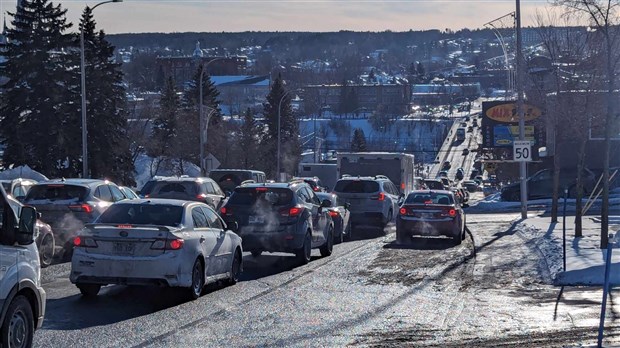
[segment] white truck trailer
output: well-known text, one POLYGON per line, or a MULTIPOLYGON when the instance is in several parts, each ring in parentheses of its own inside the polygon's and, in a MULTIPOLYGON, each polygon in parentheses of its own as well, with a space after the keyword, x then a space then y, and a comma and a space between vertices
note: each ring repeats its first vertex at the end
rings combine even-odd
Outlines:
POLYGON ((414 155, 401 153, 373 152, 359 152, 355 153, 337 153, 337 174, 340 179, 343 175, 358 176, 369 176, 384 175, 388 177, 400 190, 405 195, 415 189, 415 168, 414 155))

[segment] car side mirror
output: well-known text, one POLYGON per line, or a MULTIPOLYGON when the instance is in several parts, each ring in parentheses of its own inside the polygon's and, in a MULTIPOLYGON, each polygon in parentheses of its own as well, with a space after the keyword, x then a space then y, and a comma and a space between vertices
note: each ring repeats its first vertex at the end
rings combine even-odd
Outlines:
POLYGON ((328 208, 332 206, 332 204, 330 200, 326 199, 321 202, 321 207, 328 208))
POLYGON ((239 228, 239 226, 237 222, 235 221, 233 221, 229 223, 228 222, 227 227, 228 229, 234 232, 237 232, 239 228))
POLYGON ((23 206, 21 210, 19 221, 19 226, 17 230, 16 240, 19 245, 28 245, 34 242, 34 236, 35 228, 37 217, 37 213, 35 208, 27 206, 23 206))

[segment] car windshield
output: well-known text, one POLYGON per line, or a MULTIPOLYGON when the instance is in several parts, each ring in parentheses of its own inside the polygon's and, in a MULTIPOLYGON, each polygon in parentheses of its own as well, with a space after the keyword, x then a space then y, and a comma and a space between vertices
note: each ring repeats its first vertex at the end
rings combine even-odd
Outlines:
POLYGON ((285 188, 250 187, 236 188, 229 200, 227 204, 234 205, 253 205, 257 202, 261 201, 270 203, 279 206, 288 205, 292 202, 293 195, 292 190, 285 188))
POLYGON ((28 203, 35 203, 38 201, 50 201, 58 203, 65 201, 77 202, 85 200, 88 190, 86 187, 74 185, 56 184, 48 184, 46 185, 35 185, 29 190, 25 200, 28 203))
POLYGON ((157 182, 158 181, 148 181, 142 188, 140 191, 140 194, 145 195, 147 195, 151 193, 157 182))
POLYGON ((454 204, 453 196, 447 193, 427 192, 413 192, 408 195, 406 199, 405 204, 414 204, 437 205, 449 205, 454 204))
POLYGON ((179 206, 167 205, 139 204, 114 204, 109 208, 97 219, 96 223, 124 224, 139 225, 150 225, 173 226, 177 226, 181 224, 183 211, 183 207, 179 206))
POLYGON ((373 193, 379 191, 379 185, 377 182, 369 180, 341 180, 337 182, 334 191, 338 192, 347 193, 373 193))

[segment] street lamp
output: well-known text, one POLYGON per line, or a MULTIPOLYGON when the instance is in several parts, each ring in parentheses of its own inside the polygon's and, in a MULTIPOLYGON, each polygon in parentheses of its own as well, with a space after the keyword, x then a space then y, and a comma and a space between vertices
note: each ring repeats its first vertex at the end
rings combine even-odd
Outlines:
POLYGON ((200 139, 200 166, 201 176, 206 176, 205 165, 205 146, 207 142, 208 134, 207 135, 210 118, 216 110, 216 109, 208 107, 212 110, 208 113, 206 123, 204 123, 203 118, 203 81, 204 73, 209 65, 215 61, 221 60, 224 58, 218 57, 211 60, 202 66, 200 75, 199 80, 199 117, 200 139))
POLYGON ((276 174, 277 176, 276 181, 279 181, 280 172, 281 152, 281 106, 282 102, 287 95, 291 92, 294 91, 298 91, 298 89, 294 89, 296 90, 289 90, 284 93, 280 99, 278 105, 278 126, 277 147, 277 169, 276 174))
MULTIPOLYGON (((87 137, 87 122, 86 99, 86 89, 85 68, 84 25, 82 25, 80 32, 81 66, 81 90, 82 128, 82 160, 83 168, 82 177, 85 178, 89 177, 88 170, 88 160, 87 137)), ((124 0, 107 0, 109 1, 104 1, 97 4, 91 8, 91 13, 95 8, 99 6, 108 3, 117 2, 121 2, 124 0)))

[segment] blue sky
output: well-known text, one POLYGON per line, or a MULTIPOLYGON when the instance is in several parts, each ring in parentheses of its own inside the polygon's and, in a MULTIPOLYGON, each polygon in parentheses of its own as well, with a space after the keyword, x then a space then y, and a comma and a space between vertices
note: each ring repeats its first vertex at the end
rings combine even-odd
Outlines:
MULTIPOLYGON (((480 28, 485 23, 515 10, 515 1, 455 0, 317 0, 125 0, 121 3, 104 4, 95 10, 95 19, 107 33, 142 32, 174 32, 197 31, 217 32, 224 31, 329 31, 348 30, 363 31, 445 29, 480 28)), ((548 6, 546 1, 522 1, 523 25, 534 25, 534 15, 537 9, 544 11, 548 6)), ((99 1, 61 0, 56 2, 68 9, 69 20, 76 22, 85 5, 94 5, 99 1)), ((1 0, 3 11, 13 11, 16 1, 1 0)))

